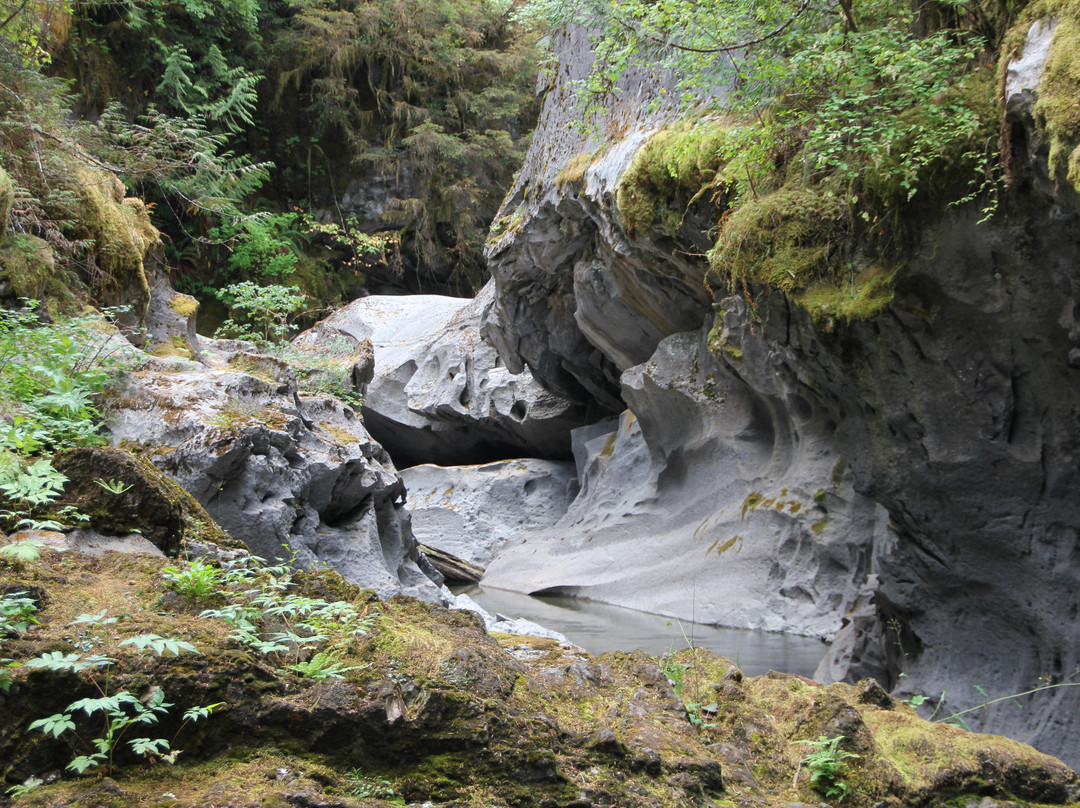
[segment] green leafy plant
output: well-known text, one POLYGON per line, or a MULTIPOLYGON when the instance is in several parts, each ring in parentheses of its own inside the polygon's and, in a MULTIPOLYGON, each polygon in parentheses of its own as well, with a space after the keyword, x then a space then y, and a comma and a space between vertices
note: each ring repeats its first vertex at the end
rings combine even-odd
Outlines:
POLYGON ((12 543, 0 548, 0 560, 16 565, 35 562, 41 557, 41 550, 46 546, 42 543, 32 539, 12 543))
POLYGON ((362 666, 346 666, 337 661, 337 654, 330 651, 321 651, 314 654, 310 659, 297 662, 290 665, 286 665, 284 669, 292 672, 299 676, 316 680, 335 679, 343 679, 346 672, 361 669, 362 666))
POLYGON ((172 566, 163 568, 162 573, 166 585, 190 601, 207 600, 216 593, 219 582, 219 570, 211 564, 200 559, 196 559, 182 567, 172 566))
MULTIPOLYGON (((85 752, 73 758, 66 768, 78 774, 93 770, 109 773, 114 769, 116 749, 123 745, 138 756, 150 761, 174 762, 181 751, 173 748, 176 738, 187 724, 209 716, 220 704, 191 708, 184 715, 184 721, 172 739, 147 737, 125 738, 133 728, 156 725, 173 705, 166 702, 164 690, 154 684, 141 699, 126 690, 110 694, 107 675, 100 679, 90 676, 85 677, 97 692, 96 696, 78 699, 70 703, 62 712, 33 721, 29 727, 57 739, 71 732, 85 752), (83 717, 84 731, 79 733, 80 713, 83 717)), ((109 670, 117 660, 103 654, 86 654, 51 651, 26 661, 24 667, 81 674, 98 669, 109 670)), ((199 653, 190 643, 153 634, 144 634, 125 639, 119 646, 133 646, 139 653, 150 649, 161 656, 166 654, 199 653)), ((115 623, 117 618, 107 618, 104 612, 80 615, 72 624, 100 627, 115 623)))
POLYGON ((35 776, 31 776, 22 783, 9 787, 5 792, 13 798, 18 798, 26 796, 40 786, 44 784, 43 780, 35 776))
POLYGON ((670 652, 667 652, 661 656, 660 664, 660 668, 668 682, 674 690, 677 697, 681 699, 684 685, 684 677, 687 670, 691 667, 690 663, 680 662, 673 658, 670 652))
POLYGON ((164 656, 167 652, 177 656, 184 652, 199 653, 193 644, 178 639, 165 637, 152 633, 140 635, 121 641, 120 646, 132 645, 140 652, 149 648, 160 656, 164 656))
POLYGON ((5 449, 0 448, 0 494, 15 505, 15 509, 0 509, 0 519, 7 520, 16 530, 24 528, 60 530, 60 524, 53 520, 38 521, 30 517, 37 508, 50 504, 62 495, 64 485, 69 479, 53 467, 50 459, 42 458, 32 462, 27 462, 5 449))
MULTIPOLYGON (((18 636, 25 633, 31 625, 38 622, 34 615, 37 610, 37 606, 34 600, 26 596, 27 592, 14 592, 0 596, 0 650, 4 642, 12 635, 18 636)), ((12 659, 0 657, 0 692, 7 692, 11 685, 11 677, 7 671, 11 668, 19 666, 12 659)))
POLYGON ((231 252, 222 276, 249 280, 282 282, 294 273, 298 257, 302 252, 304 234, 295 226, 301 215, 295 212, 280 214, 271 214, 249 217, 236 223, 229 221, 211 231, 210 236, 230 244, 231 252))
POLYGON ((214 336, 220 337, 246 339, 261 345, 268 345, 282 342, 288 334, 292 319, 309 306, 308 298, 293 287, 278 285, 261 286, 248 280, 225 287, 217 296, 228 305, 231 316, 218 329, 214 336))
POLYGON ((57 317, 53 323, 43 323, 34 312, 36 301, 24 301, 24 310, 0 310, 0 402, 11 419, 7 428, 0 433, 0 447, 24 456, 65 446, 98 445, 104 440, 99 436, 100 416, 94 404, 95 398, 113 383, 128 362, 119 356, 107 330, 103 330, 101 318, 87 317, 57 317))
POLYGON ((690 723, 700 732, 709 729, 715 728, 716 724, 706 720, 706 715, 715 715, 717 708, 717 704, 704 705, 694 702, 687 702, 685 705, 690 723))
POLYGON ((225 564, 221 574, 222 587, 217 593, 230 602, 225 607, 205 610, 199 615, 204 618, 222 620, 233 627, 232 638, 276 662, 280 670, 315 679, 339 678, 358 667, 345 665, 339 661, 340 653, 352 639, 369 631, 376 616, 343 601, 332 602, 288 592, 295 586, 290 570, 283 566, 267 566, 253 558, 242 558, 225 564))
POLYGON ((799 743, 809 746, 810 750, 799 764, 810 772, 812 786, 827 798, 835 798, 842 802, 850 792, 850 788, 842 778, 846 767, 846 760, 859 759, 859 755, 839 748, 844 740, 843 736, 830 737, 822 735, 816 740, 804 740, 799 743))
POLYGON ((391 782, 385 779, 379 779, 368 776, 360 769, 354 769, 348 774, 349 794, 354 797, 362 799, 394 800, 397 796, 391 782))

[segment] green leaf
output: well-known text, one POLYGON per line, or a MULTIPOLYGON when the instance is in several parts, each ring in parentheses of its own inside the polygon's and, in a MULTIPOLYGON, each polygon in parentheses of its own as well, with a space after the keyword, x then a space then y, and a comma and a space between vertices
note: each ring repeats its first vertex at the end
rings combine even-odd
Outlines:
POLYGON ((137 738, 129 741, 130 748, 138 755, 151 758, 163 755, 170 750, 170 744, 168 740, 160 738, 156 739, 144 738, 137 738))
POLYGON ((149 648, 160 656, 164 656, 168 651, 177 656, 184 652, 197 654, 201 653, 193 645, 187 642, 165 637, 155 634, 143 634, 121 641, 120 646, 133 645, 141 652, 149 648))
POLYGON ((56 714, 47 718, 36 720, 29 725, 29 729, 40 729, 46 734, 50 734, 57 738, 68 730, 74 730, 76 726, 70 715, 64 714, 56 714))
POLYGON ((99 766, 107 760, 107 754, 99 752, 88 756, 79 756, 72 760, 66 767, 66 768, 79 774, 84 774, 87 770, 99 766))
POLYGON ((57 651, 43 653, 38 657, 25 661, 24 666, 31 668, 45 668, 49 670, 79 672, 89 668, 109 666, 115 660, 103 655, 95 655, 85 656, 73 653, 67 654, 57 651))
POLYGON ((40 557, 41 551, 45 546, 42 542, 31 540, 25 540, 10 544, 0 548, 0 559, 6 560, 18 563, 35 563, 40 557))

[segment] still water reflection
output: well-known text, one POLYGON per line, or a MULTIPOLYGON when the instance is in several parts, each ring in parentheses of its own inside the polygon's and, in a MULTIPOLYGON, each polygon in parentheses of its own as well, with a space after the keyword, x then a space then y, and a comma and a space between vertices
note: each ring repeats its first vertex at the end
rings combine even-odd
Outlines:
POLYGON ((601 603, 569 597, 533 596, 476 586, 454 588, 457 593, 467 594, 487 611, 513 618, 523 617, 564 635, 574 643, 592 653, 639 649, 658 655, 670 649, 686 648, 688 639, 696 646, 707 648, 738 663, 746 675, 756 676, 774 670, 811 676, 825 651, 825 643, 812 638, 759 631, 725 628, 676 620, 601 603))

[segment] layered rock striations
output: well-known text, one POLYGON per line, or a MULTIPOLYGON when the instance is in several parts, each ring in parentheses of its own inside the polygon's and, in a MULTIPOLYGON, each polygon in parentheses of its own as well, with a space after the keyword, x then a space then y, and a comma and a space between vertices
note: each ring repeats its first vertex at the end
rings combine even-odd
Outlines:
MULTIPOLYGON (((982 703, 976 684, 993 696, 1024 691, 1042 682, 1071 682, 1080 664, 1080 514, 1077 509, 1080 385, 1078 370, 1080 254, 1076 194, 1061 169, 1046 168, 1051 139, 1031 112, 1041 73, 1029 64, 1013 72, 1007 122, 1014 150, 1013 181, 994 222, 980 224, 975 206, 947 209, 926 227, 895 277, 892 301, 869 319, 847 323, 817 319, 781 293, 761 289, 716 300, 714 313, 700 279, 704 267, 673 251, 672 237, 630 231, 614 199, 620 176, 657 121, 634 111, 642 99, 627 93, 612 109, 611 146, 576 167, 577 182, 565 182, 574 153, 591 151, 566 125, 575 115, 566 82, 583 69, 579 50, 558 73, 525 169, 503 212, 518 221, 488 245, 497 294, 486 328, 511 368, 526 366, 553 391, 596 398, 613 411, 629 407, 616 430, 582 436, 583 493, 555 528, 524 536, 496 559, 484 583, 529 591, 564 591, 684 617, 817 634, 834 639, 818 675, 832 680, 873 675, 889 688, 946 696, 946 710, 982 703)), ((1007 732, 1074 761, 1080 758, 1080 694, 1064 686, 1025 700, 1023 712, 1003 704, 965 716, 969 724, 1007 732)))

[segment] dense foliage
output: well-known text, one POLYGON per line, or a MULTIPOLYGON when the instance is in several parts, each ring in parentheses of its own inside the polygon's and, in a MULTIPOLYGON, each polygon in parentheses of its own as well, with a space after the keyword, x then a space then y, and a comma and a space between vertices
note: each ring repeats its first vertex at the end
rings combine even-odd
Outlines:
MULTIPOLYGON (((469 2, 373 0, 340 3, 323 0, 204 0, 170 3, 152 0, 76 7, 73 34, 56 68, 78 78, 81 107, 92 114, 119 99, 129 114, 183 115, 227 140, 233 150, 276 166, 259 199, 248 196, 248 206, 286 216, 302 211, 314 217, 295 222, 304 239, 297 285, 337 297, 362 284, 355 262, 373 255, 321 237, 316 227, 334 223, 352 240, 384 233, 377 261, 362 261, 364 270, 413 270, 438 286, 466 292, 484 279, 480 250, 486 230, 518 162, 536 113, 533 101, 536 61, 532 45, 510 21, 507 4, 483 0, 469 2), (346 272, 353 276, 328 285, 322 276, 346 272)), ((261 280, 259 266, 247 266, 232 250, 259 239, 279 253, 291 252, 289 239, 266 242, 273 229, 255 233, 226 219, 208 217, 171 193, 163 196, 156 223, 171 236, 169 262, 182 267, 188 289, 207 300, 218 283, 217 268, 227 264, 229 280, 261 280), (225 248, 212 246, 224 236, 225 248)))
MULTIPOLYGON (((620 188, 619 206, 630 229, 679 223, 664 206, 672 199, 715 201, 720 224, 711 263, 717 280, 744 287, 748 279, 802 294, 819 281, 843 276, 853 291, 856 277, 874 262, 886 267, 903 251, 908 235, 928 213, 947 203, 979 199, 990 213, 1003 177, 1000 157, 994 62, 1003 36, 1024 3, 1001 0, 940 0, 914 4, 871 0, 793 0, 688 2, 684 0, 531 0, 522 17, 553 29, 583 23, 590 31, 597 59, 578 89, 585 109, 598 110, 629 68, 657 71, 698 124, 667 131, 638 159, 620 188)), ((867 304, 854 292, 843 305, 867 304)), ((661 93, 654 104, 669 103, 661 93)), ((878 268, 875 279, 890 273, 878 268)))

